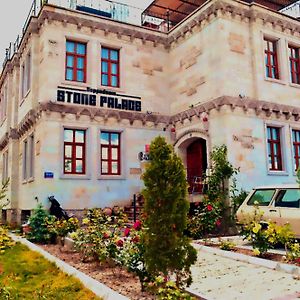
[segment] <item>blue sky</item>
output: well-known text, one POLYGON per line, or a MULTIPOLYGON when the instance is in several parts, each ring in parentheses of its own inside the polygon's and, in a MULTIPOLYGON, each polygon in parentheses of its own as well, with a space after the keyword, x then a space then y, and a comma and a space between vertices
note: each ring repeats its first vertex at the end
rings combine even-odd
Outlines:
MULTIPOLYGON (((18 34, 20 33, 30 9, 33 0, 10 0, 5 2, 5 4, 1 4, 0 9, 0 69, 1 71, 3 61, 5 56, 5 50, 9 45, 10 42, 14 42, 16 39, 18 34)), ((146 7, 153 1, 151 0, 116 0, 116 2, 124 3, 130 5, 144 9, 146 7)))

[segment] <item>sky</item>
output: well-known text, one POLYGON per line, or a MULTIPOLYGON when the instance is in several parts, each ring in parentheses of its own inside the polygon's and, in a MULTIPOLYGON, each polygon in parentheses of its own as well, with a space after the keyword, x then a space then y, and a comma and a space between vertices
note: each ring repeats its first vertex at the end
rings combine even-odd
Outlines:
MULTIPOLYGON (((29 12, 33 0, 10 0, 5 2, 5 4, 0 4, 0 67, 0 71, 5 57, 5 50, 9 45, 10 42, 15 42, 17 37, 20 33, 25 22, 27 16, 29 12)), ((143 9, 149 5, 153 0, 117 0, 115 1, 133 6, 143 9)), ((98 1, 94 0, 92 1, 98 1)))

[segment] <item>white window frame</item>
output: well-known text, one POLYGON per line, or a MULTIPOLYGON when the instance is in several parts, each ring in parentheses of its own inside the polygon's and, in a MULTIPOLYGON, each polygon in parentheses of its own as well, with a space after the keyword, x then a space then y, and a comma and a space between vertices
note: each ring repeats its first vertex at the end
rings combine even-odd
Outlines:
POLYGON ((126 178, 126 150, 127 148, 125 142, 126 144, 126 137, 125 139, 126 132, 124 129, 108 127, 102 127, 98 129, 97 136, 97 145, 98 149, 97 154, 97 169, 98 179, 103 180, 125 180, 126 178), (106 175, 101 174, 101 143, 100 139, 101 135, 101 132, 112 132, 119 133, 120 135, 120 141, 121 145, 120 149, 121 169, 121 174, 119 175, 106 175))
POLYGON ((264 132, 265 150, 266 166, 267 174, 270 175, 288 176, 289 175, 288 171, 289 172, 287 164, 287 158, 286 160, 287 155, 286 148, 285 146, 287 141, 286 138, 286 125, 278 122, 265 122, 264 127, 264 132), (279 128, 280 140, 280 144, 282 160, 282 170, 271 170, 269 169, 269 165, 268 140, 267 127, 274 127, 279 128))

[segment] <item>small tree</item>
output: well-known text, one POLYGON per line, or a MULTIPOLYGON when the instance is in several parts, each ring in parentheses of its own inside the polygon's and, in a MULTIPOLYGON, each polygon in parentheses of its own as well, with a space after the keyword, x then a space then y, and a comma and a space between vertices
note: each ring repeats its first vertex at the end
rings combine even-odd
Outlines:
POLYGON ((10 181, 9 177, 7 180, 2 183, 2 186, 0 192, 0 211, 10 203, 9 199, 5 199, 6 197, 6 195, 8 187, 10 181))
POLYGON ((183 233, 187 225, 187 215, 189 208, 189 204, 187 200, 187 187, 186 176, 181 159, 175 154, 173 148, 166 143, 165 139, 161 137, 157 137, 150 145, 150 156, 151 160, 143 176, 145 187, 143 193, 145 200, 145 219, 146 230, 144 238, 145 248, 145 261, 147 270, 153 277, 162 274, 166 276, 172 274, 176 274, 176 283, 179 286, 185 283, 190 284, 191 280, 190 266, 196 261, 196 250, 190 245, 189 240, 183 233))

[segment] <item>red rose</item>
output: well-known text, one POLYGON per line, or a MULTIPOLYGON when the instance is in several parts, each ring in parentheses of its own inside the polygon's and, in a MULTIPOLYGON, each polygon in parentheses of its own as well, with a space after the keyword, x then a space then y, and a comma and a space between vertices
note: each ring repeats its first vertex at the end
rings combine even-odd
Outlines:
POLYGON ((129 236, 130 232, 130 228, 126 228, 124 231, 124 236, 127 237, 129 236))
POLYGON ((133 227, 135 230, 139 230, 141 227, 141 223, 138 219, 134 224, 133 227))
POLYGON ((109 238, 109 234, 105 232, 103 235, 104 240, 105 239, 109 238))
POLYGON ((117 241, 116 244, 118 247, 123 247, 123 239, 122 241, 121 239, 117 241))
POLYGON ((221 225, 221 221, 222 220, 218 219, 215 224, 216 224, 217 228, 218 227, 221 225))
POLYGON ((208 118, 207 117, 203 117, 202 121, 205 122, 209 121, 208 120, 208 118))
POLYGON ((206 208, 208 211, 212 211, 213 209, 212 205, 208 204, 206 208))
POLYGON ((138 243, 140 239, 139 240, 139 236, 135 236, 132 241, 135 243, 138 243))

